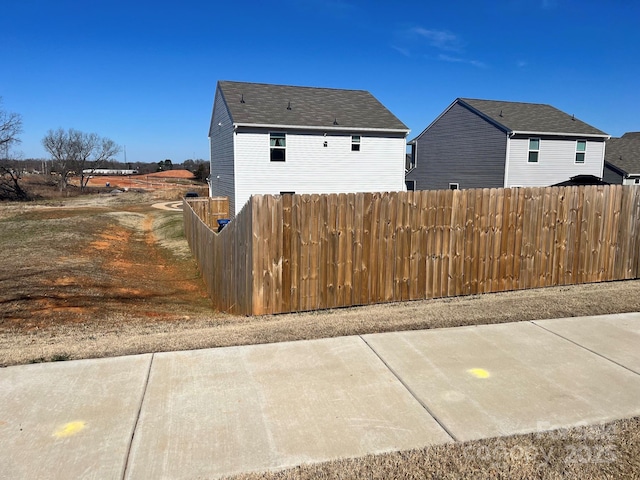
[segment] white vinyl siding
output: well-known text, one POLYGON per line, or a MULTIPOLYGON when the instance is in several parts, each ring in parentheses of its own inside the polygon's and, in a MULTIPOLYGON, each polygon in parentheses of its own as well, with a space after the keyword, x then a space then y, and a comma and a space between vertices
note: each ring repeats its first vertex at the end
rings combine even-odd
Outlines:
POLYGON ((212 196, 227 196, 230 200, 230 213, 234 211, 233 201, 234 197, 234 131, 230 116, 219 91, 217 91, 209 134, 210 146, 210 187, 212 196))
POLYGON ((529 137, 525 138, 510 138, 509 143, 509 155, 507 173, 505 180, 505 187, 518 186, 547 186, 562 182, 576 175, 592 175, 598 177, 603 177, 604 159, 604 141, 587 140, 584 163, 576 163, 576 139, 567 139, 541 138, 539 144, 539 154, 537 163, 529 163, 529 137))
POLYGON ((286 132, 286 162, 270 162, 269 132, 255 130, 238 130, 235 142, 235 168, 236 196, 235 213, 239 212, 252 194, 278 194, 283 191, 294 191, 298 194, 311 193, 338 193, 396 191, 404 190, 405 137, 401 135, 394 138, 360 135, 361 150, 355 154, 351 151, 352 134, 328 134, 308 132, 286 132))

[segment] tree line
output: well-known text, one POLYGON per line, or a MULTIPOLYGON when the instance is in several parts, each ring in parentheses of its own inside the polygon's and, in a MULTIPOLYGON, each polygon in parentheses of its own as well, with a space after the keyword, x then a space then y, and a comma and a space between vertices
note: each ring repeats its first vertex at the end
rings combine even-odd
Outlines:
POLYGON ((193 172, 197 180, 206 181, 209 175, 209 162, 202 159, 187 159, 181 164, 175 164, 168 158, 155 163, 130 162, 125 164, 117 161, 113 158, 122 151, 121 147, 109 138, 100 136, 95 133, 87 133, 72 129, 49 130, 42 140, 42 144, 51 159, 20 159, 14 152, 13 148, 21 142, 19 136, 22 132, 22 118, 19 114, 5 111, 2 107, 2 100, 0 96, 0 200, 29 200, 29 195, 21 183, 24 174, 32 173, 55 174, 60 191, 67 189, 71 176, 78 176, 80 180, 80 189, 85 190, 93 169, 106 168, 136 170, 141 174, 150 173, 178 168, 185 169, 193 172))

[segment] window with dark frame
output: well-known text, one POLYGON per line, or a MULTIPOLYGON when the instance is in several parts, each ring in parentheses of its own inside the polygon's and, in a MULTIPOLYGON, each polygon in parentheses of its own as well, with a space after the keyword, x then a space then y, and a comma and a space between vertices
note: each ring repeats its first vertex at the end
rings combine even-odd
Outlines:
POLYGON ((538 138, 530 138, 529 141, 528 159, 528 163, 537 163, 539 159, 539 155, 540 139, 538 138))
POLYGON ((417 152, 416 153, 417 147, 415 143, 411 145, 411 150, 410 157, 411 155, 410 164, 409 162, 410 169, 412 169, 416 168, 417 164, 417 160, 416 156, 417 152))
POLYGON ((284 162, 286 159, 286 133, 270 133, 270 161, 275 162, 273 161, 284 162))
POLYGON ((352 135, 351 138, 351 151, 360 151, 360 145, 361 137, 358 135, 352 135))
POLYGON ((415 180, 405 180, 405 183, 407 191, 415 191, 416 187, 416 183, 415 180))
POLYGON ((586 145, 586 140, 577 140, 576 144, 576 148, 575 163, 585 163, 586 145))

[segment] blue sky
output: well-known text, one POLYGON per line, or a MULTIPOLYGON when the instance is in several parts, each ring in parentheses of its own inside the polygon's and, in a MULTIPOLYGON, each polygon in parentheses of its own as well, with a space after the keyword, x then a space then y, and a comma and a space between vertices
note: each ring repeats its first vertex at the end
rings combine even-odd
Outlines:
POLYGON ((40 143, 47 130, 60 127, 98 133, 126 146, 127 161, 156 162, 169 157, 175 164, 189 158, 209 159, 207 134, 217 80, 230 80, 368 90, 412 130, 410 137, 417 135, 457 97, 548 103, 614 136, 640 129, 640 3, 633 0, 482 0, 412 1, 300 0, 224 2, 121 0, 68 1, 14 0, 3 4, 0 32, 0 92, 5 110, 22 114, 24 130, 19 148, 24 158, 47 157, 40 143))

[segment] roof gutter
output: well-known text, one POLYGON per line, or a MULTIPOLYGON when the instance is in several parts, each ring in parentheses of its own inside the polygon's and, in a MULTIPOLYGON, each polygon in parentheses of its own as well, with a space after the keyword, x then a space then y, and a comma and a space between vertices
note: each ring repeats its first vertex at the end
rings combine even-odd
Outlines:
POLYGON ((510 131, 509 136, 511 137, 515 135, 540 136, 561 136, 574 137, 587 138, 585 137, 594 138, 603 138, 607 140, 611 138, 611 136, 607 134, 588 134, 576 133, 550 132, 528 131, 510 131))
POLYGON ((294 125, 257 124, 249 123, 233 123, 234 129, 242 127, 259 128, 268 128, 272 130, 278 129, 283 130, 306 130, 329 131, 344 131, 365 132, 400 133, 408 135, 411 129, 396 129, 374 128, 366 127, 338 126, 316 126, 294 125))

